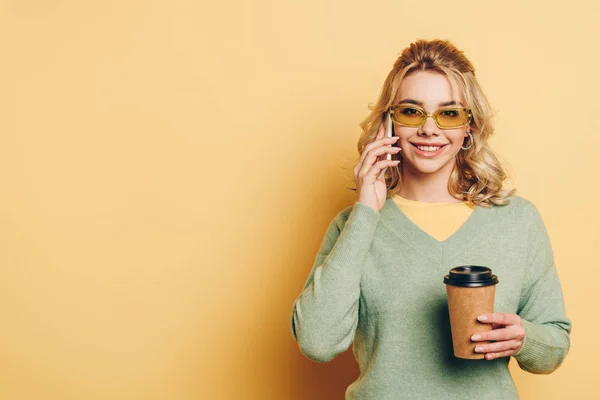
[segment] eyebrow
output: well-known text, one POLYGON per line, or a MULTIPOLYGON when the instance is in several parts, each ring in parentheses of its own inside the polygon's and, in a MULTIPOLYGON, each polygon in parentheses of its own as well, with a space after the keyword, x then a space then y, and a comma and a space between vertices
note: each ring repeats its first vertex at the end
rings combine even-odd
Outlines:
MULTIPOLYGON (((400 101, 400 103, 409 103, 421 106, 422 108, 425 104, 421 101, 419 101, 412 99, 405 99, 400 101)), ((458 105, 463 106, 462 102, 457 102, 453 100, 450 101, 442 102, 437 105, 441 107, 453 105, 458 105)))

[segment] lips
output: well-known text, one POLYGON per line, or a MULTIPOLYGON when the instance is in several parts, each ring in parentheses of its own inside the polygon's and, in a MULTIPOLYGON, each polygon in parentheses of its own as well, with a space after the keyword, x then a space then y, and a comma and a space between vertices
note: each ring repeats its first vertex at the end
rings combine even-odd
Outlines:
POLYGON ((428 146, 439 147, 443 147, 447 145, 449 143, 430 143, 432 144, 424 143, 413 143, 411 142, 412 145, 416 147, 421 146, 428 146))
MULTIPOLYGON (((435 157, 441 153, 447 145, 448 144, 440 145, 429 145, 427 146, 441 147, 437 150, 432 152, 428 151, 420 150, 417 145, 417 144, 411 143, 415 148, 414 153, 421 157, 430 158, 435 157)), ((419 145, 423 146, 423 144, 419 144, 419 145)))

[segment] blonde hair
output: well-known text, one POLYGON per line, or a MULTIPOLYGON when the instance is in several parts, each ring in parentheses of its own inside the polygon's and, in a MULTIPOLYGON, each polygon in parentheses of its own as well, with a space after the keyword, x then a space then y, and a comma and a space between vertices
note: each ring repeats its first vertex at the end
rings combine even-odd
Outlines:
MULTIPOLYGON (((369 105, 370 114, 359 124, 363 132, 358 140, 358 150, 361 155, 365 146, 374 141, 388 109, 393 103, 397 95, 403 78, 416 71, 430 71, 444 74, 449 80, 455 93, 458 86, 464 95, 467 107, 471 109, 473 117, 470 127, 473 144, 468 150, 461 150, 457 155, 455 165, 448 180, 448 190, 453 197, 466 201, 471 205, 488 206, 509 204, 508 197, 514 194, 517 189, 502 189, 503 181, 508 177, 501 164, 488 145, 488 140, 494 133, 492 109, 475 76, 475 68, 462 52, 447 40, 429 40, 419 39, 403 50, 384 82, 379 98, 374 105, 369 105)), ((402 161, 398 166, 388 167, 385 176, 388 197, 400 191, 402 161)), ((401 154, 394 154, 391 159, 402 159, 401 154)))

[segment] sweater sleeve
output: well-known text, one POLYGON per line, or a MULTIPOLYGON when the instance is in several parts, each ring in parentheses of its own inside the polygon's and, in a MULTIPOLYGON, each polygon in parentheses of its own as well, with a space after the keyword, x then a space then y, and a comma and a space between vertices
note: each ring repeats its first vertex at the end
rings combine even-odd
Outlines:
POLYGON ((561 286, 554 261, 553 252, 546 227, 536 207, 531 203, 530 212, 532 219, 528 234, 528 252, 526 272, 517 313, 522 319, 522 323, 525 331, 525 339, 519 351, 513 355, 521 369, 536 374, 550 374, 560 366, 570 349, 570 335, 572 324, 567 317, 561 286))
POLYGON ((308 358, 317 362, 328 362, 349 348, 353 340, 357 326, 360 292, 360 283, 365 259, 369 249, 381 214, 369 206, 356 202, 351 208, 350 213, 342 211, 331 222, 326 232, 303 290, 299 297, 294 301, 291 319, 291 332, 301 351, 308 358))

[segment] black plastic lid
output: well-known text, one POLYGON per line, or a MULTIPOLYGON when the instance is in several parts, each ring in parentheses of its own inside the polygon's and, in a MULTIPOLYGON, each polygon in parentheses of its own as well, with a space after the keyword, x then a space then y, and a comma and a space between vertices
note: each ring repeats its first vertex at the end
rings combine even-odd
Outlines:
POLYGON ((445 275, 443 283, 460 287, 483 287, 497 284, 499 281, 497 276, 492 274, 491 269, 483 266, 464 265, 466 266, 459 266, 454 268, 449 271, 449 275, 445 275))

